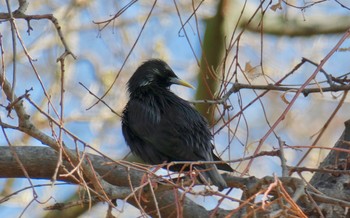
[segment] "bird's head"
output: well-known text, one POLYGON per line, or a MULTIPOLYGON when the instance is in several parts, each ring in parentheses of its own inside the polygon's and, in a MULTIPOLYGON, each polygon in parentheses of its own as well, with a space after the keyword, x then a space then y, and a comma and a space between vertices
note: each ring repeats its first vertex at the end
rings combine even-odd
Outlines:
POLYGON ((131 94, 139 88, 148 87, 163 88, 168 89, 172 84, 176 84, 192 88, 195 88, 188 83, 178 78, 171 68, 163 61, 159 59, 152 59, 145 62, 137 68, 137 69, 128 82, 128 89, 131 94))

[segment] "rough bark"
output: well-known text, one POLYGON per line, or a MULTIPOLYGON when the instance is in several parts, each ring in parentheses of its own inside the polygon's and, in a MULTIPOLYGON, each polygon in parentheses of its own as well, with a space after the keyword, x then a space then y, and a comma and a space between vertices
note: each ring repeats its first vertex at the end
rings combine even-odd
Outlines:
MULTIPOLYGON (((339 199, 350 202, 350 174, 332 174, 328 173, 316 172, 310 181, 310 184, 327 196, 334 198, 339 199)), ((348 170, 350 166, 350 158, 348 153, 332 150, 320 165, 319 169, 346 170, 348 170)), ((340 206, 327 204, 328 203, 319 203, 319 206, 323 213, 327 217, 340 218, 349 216, 348 209, 340 206)), ((345 129, 341 136, 335 145, 334 148, 350 149, 350 120, 345 122, 345 129)), ((316 214, 314 217, 318 217, 316 214)))
MULTIPOLYGON (((51 179, 56 166, 58 154, 52 149, 47 147, 27 146, 14 146, 13 149, 15 150, 31 179, 51 179)), ((106 162, 110 162, 110 160, 96 155, 89 154, 88 156, 95 170, 110 184, 123 187, 129 187, 129 178, 134 187, 138 187, 144 175, 143 172, 122 166, 118 165, 106 165, 106 162)), ((0 147, 0 178, 23 178, 24 175, 19 165, 13 156, 9 147, 0 147)), ((155 192, 162 217, 176 217, 175 192, 179 197, 182 193, 171 190, 164 190, 166 191, 155 192)), ((183 205, 183 215, 186 217, 207 217, 209 212, 201 206, 196 204, 187 198, 184 198, 183 205)), ((156 208, 151 196, 144 202, 143 208, 147 214, 156 217, 156 208)), ((58 176, 57 180, 75 183, 75 181, 67 177, 58 176)), ((127 201, 136 207, 138 207, 134 197, 132 197, 127 201)), ((62 161, 67 170, 72 170, 72 168, 68 162, 62 161)), ((66 173, 61 167, 58 174, 62 174, 66 173)), ((147 194, 147 188, 145 192, 147 194)))

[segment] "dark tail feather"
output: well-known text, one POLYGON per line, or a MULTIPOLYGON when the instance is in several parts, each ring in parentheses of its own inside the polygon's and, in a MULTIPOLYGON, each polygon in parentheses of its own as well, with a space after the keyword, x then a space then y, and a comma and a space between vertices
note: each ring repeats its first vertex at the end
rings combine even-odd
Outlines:
POLYGON ((201 176, 203 176, 205 180, 209 181, 212 184, 218 187, 218 190, 221 191, 226 188, 227 188, 227 185, 225 181, 221 175, 219 173, 215 164, 206 164, 205 167, 206 169, 210 169, 203 172, 203 168, 198 170, 202 171, 201 176))
MULTIPOLYGON (((234 171, 228 164, 224 163, 219 163, 221 164, 216 164, 217 168, 221 170, 230 172, 234 172, 234 171)), ((213 153, 212 152, 213 160, 216 161, 221 161, 223 160, 218 157, 213 153)))

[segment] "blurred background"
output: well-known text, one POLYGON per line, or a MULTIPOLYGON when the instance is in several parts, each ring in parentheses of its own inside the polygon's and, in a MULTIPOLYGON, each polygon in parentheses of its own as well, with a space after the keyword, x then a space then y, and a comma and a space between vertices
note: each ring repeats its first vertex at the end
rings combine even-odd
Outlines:
MULTIPOLYGON (((65 60, 64 124, 66 128, 90 146, 115 160, 125 158, 129 152, 121 133, 120 118, 101 102, 94 106, 96 100, 80 83, 87 87, 91 92, 100 97, 110 89, 103 100, 120 115, 128 99, 126 83, 141 62, 151 58, 160 58, 168 62, 178 76, 195 86, 195 90, 173 85, 172 90, 181 97, 192 102, 211 123, 217 152, 225 160, 232 160, 253 154, 262 139, 277 120, 277 127, 263 142, 260 151, 269 151, 279 148, 277 135, 290 146, 310 146, 339 103, 342 92, 313 93, 306 96, 300 95, 283 120, 278 120, 296 92, 270 91, 257 101, 252 101, 264 91, 249 88, 233 93, 221 104, 206 104, 202 100, 221 99, 235 83, 258 85, 274 84, 290 72, 304 58, 319 63, 330 52, 350 26, 349 3, 345 1, 260 1, 256 0, 188 1, 108 1, 76 0, 54 1, 37 0, 29 2, 26 15, 53 14, 59 24, 68 47, 76 57, 67 56, 65 60), (109 23, 103 22, 110 19, 109 23)), ((16 95, 20 96, 30 89, 30 96, 40 108, 56 118, 44 92, 44 88, 56 109, 60 108, 61 88, 61 66, 56 60, 65 51, 56 28, 49 19, 30 20, 31 30, 28 35, 28 23, 22 18, 15 21, 21 39, 33 61, 37 75, 25 54, 19 39, 17 38, 16 59, 17 82, 15 88, 16 95)), ((37 189, 40 202, 31 202, 33 198, 31 190, 22 191, 0 206, 0 217, 54 217, 63 215, 42 209, 47 206, 60 202, 76 199, 77 186, 71 185, 50 186, 50 181, 33 180, 33 184, 49 184, 37 189)), ((333 147, 344 128, 343 124, 349 117, 349 99, 346 100, 318 142, 318 146, 333 147)), ((322 69, 335 77, 350 73, 349 50, 350 44, 348 39, 337 52, 333 53, 322 69)), ((2 55, 5 75, 12 82, 13 62, 13 45, 10 22, 0 22, 1 43, 4 51, 2 55)), ((280 160, 276 157, 263 156, 255 159, 245 175, 260 177, 276 174, 281 175, 280 160)), ((296 91, 312 74, 317 67, 309 63, 305 63, 281 83, 287 87, 293 87, 296 91)), ((25 101, 26 108, 34 124, 50 136, 59 128, 51 128, 47 118, 39 113, 31 104, 25 101)), ((0 179, 0 195, 5 196, 30 185, 26 179, 0 179)), ((6 133, 13 145, 28 145, 43 146, 41 142, 15 130, 6 129, 6 133)), ((77 212, 71 212, 63 217, 103 217, 107 206, 101 203, 88 210, 79 207, 77 212)), ((303 166, 316 167, 328 152, 324 150, 314 149, 302 163, 303 166)), ((118 200, 118 207, 113 213, 119 217, 135 217, 139 213, 137 209, 118 200)), ((307 149, 286 149, 287 165, 295 166, 307 149)), ((62 137, 68 147, 84 149, 84 144, 77 143, 67 134, 62 137)), ((17 125, 16 118, 7 117, 7 110, 0 109, 1 122, 17 125)), ((326 86, 324 74, 318 73, 310 87, 326 86)), ((206 208, 211 209, 215 206, 216 199, 196 197, 206 208)), ((248 161, 231 163, 238 175, 246 169, 248 161)), ((3 92, 0 97, 0 104, 6 106, 8 102, 3 92)), ((12 12, 19 6, 17 1, 9 1, 12 12)), ((1 12, 7 13, 6 0, 0 3, 1 12)), ((9 146, 4 137, 0 133, 0 146, 9 146)), ((234 208, 232 202, 223 207, 234 208)), ((305 178, 311 178, 312 174, 304 173, 305 178)))

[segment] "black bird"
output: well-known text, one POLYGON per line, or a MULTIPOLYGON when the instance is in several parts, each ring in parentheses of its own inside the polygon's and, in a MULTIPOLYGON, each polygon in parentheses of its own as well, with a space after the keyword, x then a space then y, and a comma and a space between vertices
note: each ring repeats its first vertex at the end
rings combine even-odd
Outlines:
MULTIPOLYGON (((164 61, 157 59, 152 59, 139 66, 128 82, 128 89, 130 98, 123 112, 122 123, 122 130, 124 137, 132 152, 146 162, 152 164, 160 164, 165 162, 178 161, 215 161, 220 160, 213 152, 214 147, 211 143, 212 136, 209 130, 206 120, 186 101, 182 99, 170 91, 170 85, 177 84, 193 88, 191 85, 178 78, 173 71, 164 61)), ((228 171, 234 171, 228 164, 205 164, 203 165, 196 165, 196 169, 203 171, 204 178, 209 180, 221 190, 227 187, 227 184, 219 173, 216 167, 228 171)))

